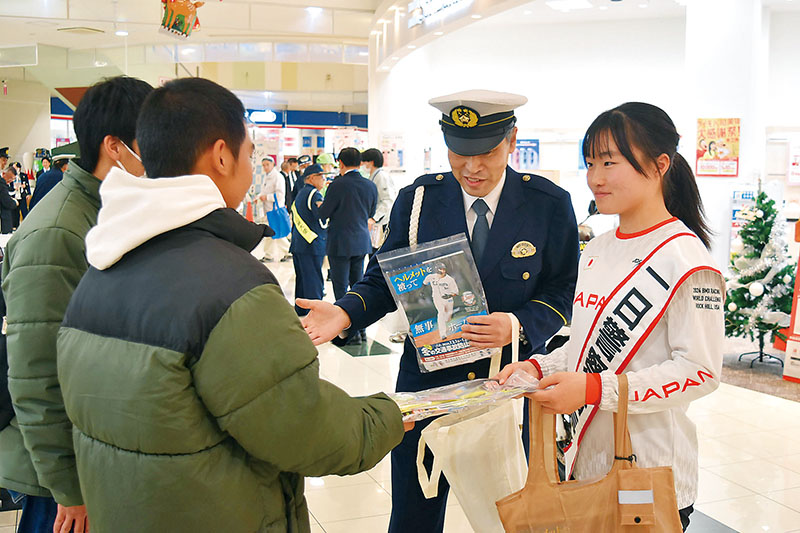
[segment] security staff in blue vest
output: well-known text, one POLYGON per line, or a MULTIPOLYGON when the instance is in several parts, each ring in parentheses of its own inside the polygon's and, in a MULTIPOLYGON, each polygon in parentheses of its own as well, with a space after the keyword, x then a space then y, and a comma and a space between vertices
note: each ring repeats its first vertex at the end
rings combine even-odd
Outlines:
MULTIPOLYGON (((319 216, 319 206, 324 202, 320 192, 325 184, 322 166, 315 164, 306 168, 303 175, 305 185, 300 190, 291 208, 293 224, 290 249, 295 272, 295 298, 322 299, 324 286, 322 271, 322 264, 326 253, 327 231, 328 221, 319 216)), ((299 316, 304 316, 309 311, 295 306, 295 309, 299 316)))
MULTIPOLYGON (((520 357, 544 352, 545 342, 569 321, 577 273, 579 243, 575 216, 568 193, 541 176, 517 173, 506 164, 517 143, 514 110, 528 100, 522 96, 490 91, 469 91, 432 99, 430 103, 443 113, 441 123, 452 172, 424 175, 400 192, 391 213, 388 237, 377 254, 408 246, 410 222, 415 189, 424 187, 417 234, 419 243, 467 233, 486 296, 490 315, 470 317, 462 335, 478 348, 503 347, 502 365, 510 363, 511 321, 507 313, 512 313, 520 320, 520 357)), ((437 498, 426 500, 421 492, 415 467, 419 434, 428 424, 424 420, 406 434, 402 443, 392 451, 392 512, 389 529, 390 533, 423 533, 443 531, 448 486, 445 479, 441 481, 437 498)), ((361 282, 334 304, 317 301, 297 301, 311 311, 302 321, 313 342, 317 344, 330 340, 344 328, 351 330, 365 327, 396 308, 377 261, 373 257, 361 282)), ((417 391, 489 375, 489 360, 485 360, 428 373, 419 371, 416 351, 410 340, 406 340, 396 386, 396 391, 417 391)))
MULTIPOLYGON (((344 297, 349 288, 353 287, 363 276, 365 255, 371 253, 372 248, 368 225, 368 220, 374 216, 377 206, 378 193, 375 184, 360 174, 361 152, 355 148, 349 147, 341 150, 337 159, 340 166, 340 173, 327 188, 324 201, 319 210, 320 217, 329 219, 327 251, 334 294, 337 300, 344 297)), ((352 335, 350 341, 354 344, 366 341, 363 328, 352 335)))

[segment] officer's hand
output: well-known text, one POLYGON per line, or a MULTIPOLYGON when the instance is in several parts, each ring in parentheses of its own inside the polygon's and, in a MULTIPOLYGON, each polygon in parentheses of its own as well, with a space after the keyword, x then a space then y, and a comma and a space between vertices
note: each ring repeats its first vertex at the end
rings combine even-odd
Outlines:
POLYGON ((468 317, 468 323, 462 327, 463 337, 469 340, 471 346, 478 348, 484 348, 503 347, 511 342, 511 322, 506 313, 500 312, 495 312, 488 315, 477 315, 468 317))
POLYGON ((543 378, 539 383, 540 390, 526 395, 530 398, 540 402, 546 414, 570 414, 585 405, 587 374, 582 372, 559 372, 543 378), (551 390, 541 390, 551 386, 551 390))
POLYGON ((518 370, 520 370, 532 375, 535 378, 540 379, 539 371, 530 361, 519 361, 521 362, 511 363, 507 365, 496 375, 489 378, 498 381, 500 385, 503 385, 512 374, 518 370))
POLYGON ((311 300, 299 298, 294 301, 298 307, 310 310, 308 314, 300 320, 314 345, 319 345, 329 341, 335 337, 350 325, 350 318, 342 308, 331 303, 320 300, 311 300))

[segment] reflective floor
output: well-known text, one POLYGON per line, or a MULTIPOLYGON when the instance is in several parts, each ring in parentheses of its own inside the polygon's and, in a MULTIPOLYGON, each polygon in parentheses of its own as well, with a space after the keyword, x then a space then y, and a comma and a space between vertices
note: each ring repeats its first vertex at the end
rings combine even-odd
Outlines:
MULTIPOLYGON (((800 532, 800 403, 737 387, 722 384, 716 392, 694 403, 689 411, 698 428, 700 448, 700 477, 699 496, 695 508, 716 521, 742 533, 800 532)), ((386 531, 391 508, 389 460, 385 459, 373 469, 355 476, 307 479, 306 492, 311 514, 312 533, 372 533, 386 531)), ((379 322, 367 330, 369 338, 392 349, 392 354, 354 357, 329 344, 320 347, 321 376, 354 395, 365 395, 380 391, 392 391, 398 370, 400 345, 391 343, 388 338, 391 332, 379 322)), ((450 497, 445 528, 446 533, 468 533, 472 531, 456 499, 450 497)), ((268 264, 278 278, 288 298, 292 297, 294 279, 291 262, 268 264)), ((16 512, 0 513, 0 533, 14 532, 16 512)), ((692 533, 715 530, 689 527, 692 533)), ((327 299, 333 298, 329 282, 326 287, 327 299)))

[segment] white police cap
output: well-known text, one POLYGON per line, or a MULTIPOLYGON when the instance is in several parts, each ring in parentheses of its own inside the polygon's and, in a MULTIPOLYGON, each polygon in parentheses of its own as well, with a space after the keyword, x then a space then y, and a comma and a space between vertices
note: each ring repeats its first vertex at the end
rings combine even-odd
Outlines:
POLYGON ((487 153, 499 144, 513 128, 516 122, 513 110, 529 101, 525 96, 509 93, 485 90, 469 90, 431 99, 428 103, 443 113, 440 123, 448 148, 458 154, 468 156, 487 153))

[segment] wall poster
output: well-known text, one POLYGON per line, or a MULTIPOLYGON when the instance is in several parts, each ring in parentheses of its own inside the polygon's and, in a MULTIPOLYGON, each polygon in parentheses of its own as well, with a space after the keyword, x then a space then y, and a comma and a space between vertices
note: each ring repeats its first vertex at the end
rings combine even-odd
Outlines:
POLYGON ((696 176, 733 177, 738 177, 738 169, 740 136, 740 119, 736 118, 714 119, 708 119, 698 118, 696 157, 696 176))

